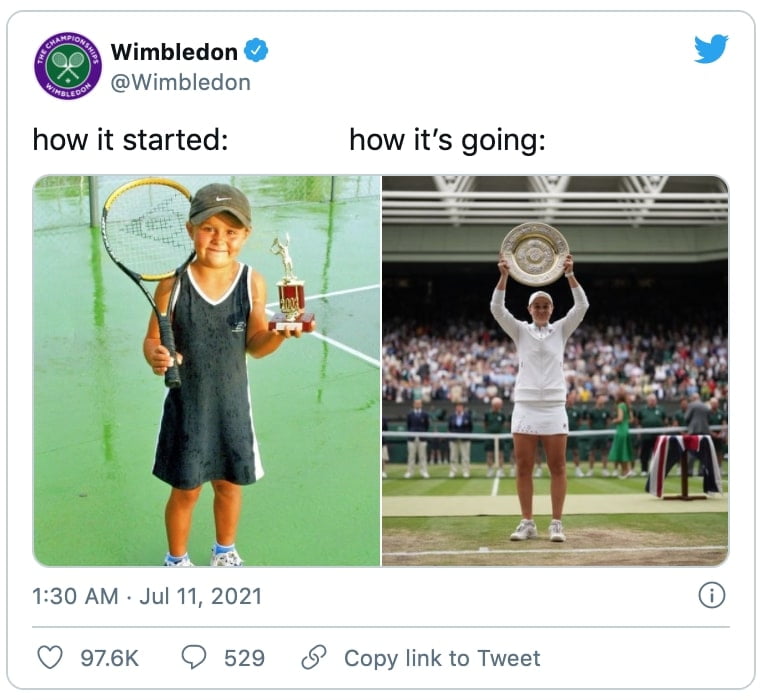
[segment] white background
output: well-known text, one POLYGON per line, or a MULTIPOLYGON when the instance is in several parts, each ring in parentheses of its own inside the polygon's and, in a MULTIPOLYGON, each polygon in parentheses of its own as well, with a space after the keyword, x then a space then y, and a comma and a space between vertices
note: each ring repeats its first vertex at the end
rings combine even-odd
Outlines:
MULTIPOLYGON (((468 12, 253 12, 157 13, 164 3, 131 3, 129 12, 59 13, 57 3, 35 3, 40 12, 14 13, 21 3, 10 2, 7 17, 7 291, 8 444, 6 541, 8 649, 4 698, 89 697, 81 690, 46 691, 42 688, 98 688, 93 697, 209 697, 209 692, 181 690, 108 691, 112 688, 240 688, 229 697, 273 696, 250 688, 353 688, 350 697, 463 697, 434 688, 482 688, 477 697, 505 697, 497 688, 522 688, 518 697, 746 697, 755 672, 756 490, 754 459, 755 356, 750 334, 755 328, 755 25, 749 13, 716 11, 713 3, 650 3, 653 12, 485 12, 516 7, 513 3, 468 3, 468 12), (141 173, 146 172, 335 174, 676 173, 720 176, 730 187, 730 335, 732 386, 732 453, 749 467, 732 473, 729 557, 716 568, 578 569, 249 569, 225 578, 224 585, 262 586, 266 603, 245 617, 236 609, 149 607, 134 603, 148 586, 178 588, 163 570, 48 570, 35 563, 32 550, 32 397, 31 292, 31 191, 37 178, 52 173, 141 173), (33 152, 32 131, 96 133, 99 127, 125 132, 209 131, 218 126, 227 136, 225 152, 33 152), (88 97, 68 103, 50 98, 33 79, 33 55, 44 38, 65 30, 92 38, 106 59, 100 85, 88 97), (241 45, 249 35, 266 39, 271 54, 259 64, 241 60, 232 67, 113 62, 110 43, 241 45), (253 81, 252 93, 113 93, 108 84, 113 71, 247 73, 253 81), (415 127, 460 134, 496 130, 543 133, 545 150, 532 157, 496 151, 466 158, 458 148, 420 152, 410 148, 415 127), (470 653, 470 668, 368 670, 345 666, 344 651, 403 654, 407 648, 470 653), (31 589, 55 586, 118 588, 134 600, 113 610, 33 605, 31 589), (225 648, 267 648, 267 665, 249 673, 208 661, 194 672, 177 658, 186 643, 202 643, 220 659, 225 648), (73 661, 79 648, 102 647, 143 649, 140 669, 85 671, 73 661), (541 650, 541 668, 501 670, 474 668, 481 647, 501 652, 541 650), (352 152, 348 144, 351 126, 364 133, 407 133, 402 152, 352 152), (724 58, 710 66, 695 63, 694 36, 708 38, 717 32, 731 36, 724 58), (727 591, 727 604, 709 611, 696 601, 700 585, 717 580, 727 591), (59 643, 71 652, 59 668, 46 672, 35 656, 39 645, 59 643), (302 672, 299 660, 318 642, 331 649, 317 670, 302 672), (38 629, 39 625, 116 625, 117 629, 38 629), (187 624, 229 626, 212 630, 178 628, 187 624), (372 688, 430 689, 368 692, 372 688)), ((182 582, 206 594, 221 578, 201 569, 182 582)), ((439 3, 396 3, 400 8, 444 9, 439 3)), ((562 3, 531 3, 531 10, 565 8, 562 3)), ((312 690, 306 697, 336 697, 336 690, 312 690)), ((586 3, 584 10, 609 9, 610 3, 586 3)), ((311 7, 306 3, 278 3, 277 9, 311 7)), ((295 689, 274 697, 296 697, 295 689)))

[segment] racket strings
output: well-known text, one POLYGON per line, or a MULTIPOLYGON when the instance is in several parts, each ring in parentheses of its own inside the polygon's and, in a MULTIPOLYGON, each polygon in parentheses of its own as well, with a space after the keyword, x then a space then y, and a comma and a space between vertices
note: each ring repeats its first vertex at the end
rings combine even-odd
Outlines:
POLYGON ((59 68, 63 68, 63 71, 58 75, 56 79, 60 79, 67 73, 71 73, 76 77, 80 77, 75 73, 74 69, 82 66, 85 61, 85 57, 83 53, 75 53, 70 56, 66 56, 62 51, 54 52, 51 58, 53 65, 59 68))
POLYGON ((104 237, 113 257, 131 270, 143 276, 169 276, 192 252, 192 242, 186 232, 185 223, 187 219, 188 201, 184 195, 164 186, 143 186, 123 193, 112 204, 104 223, 104 237), (149 189, 163 192, 145 192, 149 189), (137 217, 134 212, 142 212, 137 217))

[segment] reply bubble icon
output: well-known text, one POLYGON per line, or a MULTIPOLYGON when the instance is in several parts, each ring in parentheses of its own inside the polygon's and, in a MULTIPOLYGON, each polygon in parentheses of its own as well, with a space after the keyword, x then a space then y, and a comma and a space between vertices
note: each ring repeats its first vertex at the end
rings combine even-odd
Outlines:
POLYGON ((202 664, 206 659, 206 651, 203 646, 195 644, 186 645, 182 650, 181 654, 183 661, 190 665, 192 671, 193 670, 202 664))

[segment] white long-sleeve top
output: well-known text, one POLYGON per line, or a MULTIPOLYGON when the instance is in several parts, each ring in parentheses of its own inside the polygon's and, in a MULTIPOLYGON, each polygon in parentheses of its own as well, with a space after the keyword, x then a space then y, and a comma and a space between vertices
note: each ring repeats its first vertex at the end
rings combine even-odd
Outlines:
POLYGON ((550 323, 543 327, 539 327, 532 323, 517 320, 507 309, 504 304, 505 291, 495 289, 490 304, 491 312, 498 324, 515 342, 519 360, 519 367, 513 396, 515 401, 564 401, 566 397, 566 386, 564 374, 564 348, 568 338, 579 325, 589 307, 589 303, 581 286, 571 287, 574 303, 566 316, 554 323, 550 323))

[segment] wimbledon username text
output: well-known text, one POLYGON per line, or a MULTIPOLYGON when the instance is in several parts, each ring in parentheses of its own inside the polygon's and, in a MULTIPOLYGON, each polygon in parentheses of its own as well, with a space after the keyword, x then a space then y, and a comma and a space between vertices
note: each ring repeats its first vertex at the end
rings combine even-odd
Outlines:
POLYGON ((120 93, 131 91, 251 91, 252 87, 250 78, 230 76, 221 73, 212 77, 191 73, 180 73, 174 76, 162 76, 156 73, 120 73, 114 75, 111 80, 111 84, 114 91, 120 93))

